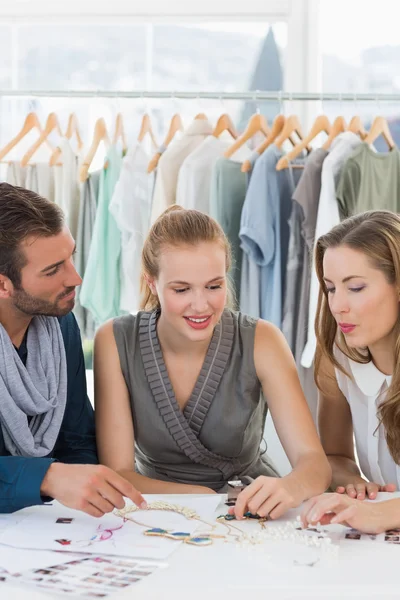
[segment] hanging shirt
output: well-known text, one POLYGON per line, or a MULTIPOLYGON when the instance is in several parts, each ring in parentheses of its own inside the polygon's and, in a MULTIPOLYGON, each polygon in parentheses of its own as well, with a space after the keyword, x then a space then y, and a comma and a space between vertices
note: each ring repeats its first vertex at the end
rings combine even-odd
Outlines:
POLYGON ((91 311, 97 325, 101 324, 107 320, 120 314, 120 270, 121 234, 113 216, 109 211, 109 205, 121 170, 122 158, 120 151, 113 145, 107 152, 105 168, 101 172, 99 188, 98 204, 91 246, 85 274, 80 293, 80 301, 81 305, 91 311))
POLYGON ((300 206, 302 210, 301 232, 304 242, 303 272, 301 278, 301 285, 299 295, 298 316, 297 331, 295 340, 294 353, 297 366, 300 368, 301 358, 307 339, 308 313, 310 292, 312 252, 314 244, 315 231, 321 187, 321 180, 322 168, 324 161, 329 153, 321 147, 313 151, 307 159, 306 165, 294 192, 293 197, 294 202, 300 206))
POLYGON ((71 146, 70 141, 63 137, 58 144, 61 151, 59 161, 62 165, 55 165, 53 168, 55 183, 55 203, 63 210, 65 217, 65 221, 71 232, 72 235, 76 240, 78 225, 80 198, 78 172, 79 167, 78 162, 78 157, 71 146))
POLYGON ((30 190, 35 192, 44 198, 53 202, 55 199, 55 187, 53 170, 48 163, 35 163, 37 164, 28 165, 25 183, 25 187, 30 190))
POLYGON ((215 163, 234 142, 233 138, 225 131, 218 139, 212 135, 206 137, 203 141, 184 161, 179 172, 176 196, 176 203, 188 209, 195 209, 209 214, 210 210, 210 200, 212 173, 215 163))
MULTIPOLYGON (((299 274, 300 280, 300 291, 295 285, 292 289, 296 294, 291 300, 288 296, 288 288, 285 300, 289 306, 295 307, 290 316, 297 322, 296 330, 293 334, 293 351, 301 384, 314 420, 317 423, 317 413, 318 393, 315 383, 313 369, 301 366, 301 360, 307 339, 308 316, 310 293, 312 250, 314 245, 314 240, 317 216, 321 187, 321 177, 323 162, 329 153, 322 148, 318 148, 309 155, 304 169, 293 195, 294 204, 301 208, 300 227, 303 244, 303 251, 302 270, 299 274)), ((285 311, 283 328, 285 332, 285 326, 290 329, 289 316, 285 311)), ((287 275, 287 285, 290 285, 289 273, 287 275)), ((289 339, 287 331, 286 338, 289 339)))
POLYGON ((166 208, 176 202, 176 194, 179 171, 184 161, 204 140, 208 136, 212 134, 213 128, 208 120, 200 119, 195 119, 180 139, 174 139, 160 158, 157 168, 157 174, 152 204, 151 219, 152 224, 166 208))
MULTIPOLYGON (((340 222, 339 212, 335 189, 339 181, 341 170, 347 160, 358 146, 362 143, 360 138, 355 134, 351 132, 346 132, 339 135, 333 142, 328 157, 324 159, 321 178, 321 188, 316 225, 315 238, 315 242, 321 236, 327 233, 336 225, 340 222)), ((317 308, 319 289, 319 284, 315 269, 314 262, 313 264, 310 288, 310 297, 308 317, 308 322, 307 343, 303 353, 301 364, 307 368, 311 367, 314 357, 316 346, 316 340, 314 327, 317 308)))
MULTIPOLYGON (((241 256, 242 262, 241 269, 240 292, 240 309, 244 314, 248 314, 254 318, 260 318, 261 314, 261 300, 260 283, 261 277, 259 265, 251 259, 246 252, 241 251, 241 256), (251 288, 251 293, 248 292, 251 288)), ((247 187, 248 187, 255 164, 260 155, 254 151, 246 158, 250 162, 251 168, 246 174, 247 187)))
MULTIPOLYGON (((282 309, 289 239, 289 221, 292 204, 292 195, 295 186, 300 176, 300 169, 285 169, 281 171, 276 171, 276 164, 283 154, 275 145, 271 145, 257 160, 252 173, 243 208, 241 220, 240 234, 241 246, 244 252, 248 254, 249 260, 254 262, 260 267, 261 313, 261 318, 271 322, 280 328, 282 324, 282 309)), ((247 293, 252 294, 253 287, 251 281, 247 293)))
POLYGON ((304 219, 303 211, 300 205, 292 201, 292 208, 289 221, 289 237, 288 256, 286 268, 286 288, 284 296, 284 300, 282 324, 282 331, 294 356, 295 354, 298 327, 303 325, 299 321, 300 314, 299 312, 301 295, 301 287, 304 274, 305 242, 301 230, 302 222, 304 219))
POLYGON ((372 362, 361 364, 350 359, 334 345, 334 354, 337 360, 353 378, 347 376, 336 368, 335 372, 338 386, 348 402, 351 412, 357 454, 362 471, 369 481, 382 485, 393 483, 400 489, 400 467, 394 461, 390 454, 385 437, 385 431, 383 425, 379 423, 377 412, 380 403, 384 402, 387 391, 391 383, 391 377, 381 373, 372 362))
POLYGON ((123 160, 119 179, 116 185, 110 205, 110 212, 114 217, 121 233, 122 252, 121 257, 121 289, 120 310, 126 312, 135 312, 139 310, 140 300, 140 287, 141 253, 145 238, 149 230, 151 207, 151 200, 154 176, 147 173, 147 169, 150 159, 142 144, 138 143, 130 149, 123 160))
MULTIPOLYGON (((212 173, 210 195, 210 214, 221 226, 231 246, 232 256, 232 264, 230 274, 236 300, 238 301, 240 293, 242 253, 240 247, 239 235, 241 215, 247 188, 247 178, 246 174, 241 172, 241 167, 242 163, 234 160, 221 157, 216 162, 212 173)), ((244 155, 249 155, 249 149, 243 149, 244 155)))
POLYGON ((383 209, 395 212, 400 212, 400 151, 396 148, 386 153, 376 153, 368 144, 362 143, 349 158, 342 170, 339 183, 336 191, 336 195, 339 206, 341 217, 345 218, 369 210, 376 210, 383 209))
POLYGON ((21 166, 20 162, 14 161, 10 161, 7 165, 5 180, 9 184, 14 186, 25 187, 27 168, 21 166))
MULTIPOLYGON (((77 234, 76 240, 77 252, 74 258, 74 263, 77 270, 81 277, 85 278, 86 266, 88 261, 93 234, 97 208, 97 201, 101 171, 96 171, 89 174, 89 177, 81 184, 77 234)), ((76 298, 74 310, 83 339, 93 339, 95 331, 95 324, 91 313, 80 304, 80 288, 76 289, 76 298)))

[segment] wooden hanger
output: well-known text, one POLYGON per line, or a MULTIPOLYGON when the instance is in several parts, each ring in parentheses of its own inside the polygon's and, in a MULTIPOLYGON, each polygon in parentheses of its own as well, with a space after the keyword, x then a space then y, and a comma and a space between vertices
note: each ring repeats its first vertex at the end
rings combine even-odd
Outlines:
POLYGON ((71 113, 69 117, 66 131, 65 136, 67 139, 71 139, 74 133, 78 144, 78 149, 81 150, 83 146, 83 142, 80 133, 79 127, 78 120, 75 113, 71 113))
POLYGON ((224 157, 229 159, 233 154, 258 132, 263 133, 265 137, 268 137, 270 130, 268 126, 267 122, 265 118, 262 114, 257 113, 252 116, 249 121, 246 129, 242 135, 224 152, 224 157))
MULTIPOLYGON (((265 140, 255 151, 260 155, 273 143, 276 138, 281 132, 284 126, 286 120, 284 115, 280 114, 274 119, 272 125, 271 130, 269 134, 265 140)), ((245 173, 250 171, 252 168, 252 164, 248 159, 242 163, 241 171, 245 173)))
POLYGON ((369 132, 366 137, 364 141, 366 144, 370 145, 381 135, 387 144, 390 150, 393 150, 396 146, 391 134, 387 120, 383 116, 379 116, 374 119, 369 132))
POLYGON ((0 160, 3 160, 10 151, 29 133, 32 129, 37 128, 40 134, 43 131, 38 118, 37 114, 34 112, 30 112, 26 117, 23 125, 20 131, 0 152, 0 160))
POLYGON ((296 145, 292 150, 278 161, 276 168, 279 171, 288 168, 290 162, 299 156, 303 150, 310 150, 310 142, 318 135, 322 132, 324 132, 329 135, 331 128, 330 121, 326 115, 319 115, 315 120, 308 135, 303 139, 300 123, 297 116, 294 115, 288 118, 284 128, 278 139, 275 141, 275 145, 280 148, 285 140, 290 138, 290 136, 295 132, 302 141, 296 145))
POLYGON ((138 142, 142 142, 146 134, 150 134, 149 135, 154 146, 157 147, 158 145, 154 135, 149 115, 147 113, 145 114, 144 114, 142 119, 141 126, 138 137, 138 142))
POLYGON ((122 147, 124 153, 127 149, 127 145, 124 127, 123 118, 121 113, 118 113, 116 117, 115 128, 113 139, 113 144, 117 144, 118 140, 120 139, 122 143, 122 147))
POLYGON ((295 115, 291 115, 286 119, 284 127, 281 133, 275 141, 275 144, 279 149, 286 140, 288 140, 293 133, 296 133, 300 140, 303 140, 304 136, 303 135, 301 126, 298 117, 295 115))
MULTIPOLYGON (((62 133, 56 113, 52 112, 48 116, 45 126, 37 141, 33 144, 23 157, 21 161, 21 166, 23 167, 27 166, 29 162, 34 155, 38 149, 44 142, 48 141, 48 137, 54 130, 62 137, 62 133)), ((54 148, 52 148, 52 149, 54 153, 54 148)))
POLYGON ((219 118, 213 131, 212 135, 217 138, 226 130, 236 140, 238 136, 236 129, 232 120, 230 116, 226 113, 223 113, 219 118))
MULTIPOLYGON (((163 145, 166 149, 178 131, 183 131, 183 125, 181 117, 178 113, 172 117, 168 131, 162 145, 163 145)), ((147 171, 149 173, 153 172, 157 166, 162 153, 157 151, 149 163, 147 171)))
POLYGON ((181 116, 178 113, 173 116, 171 120, 169 129, 163 143, 166 147, 169 145, 176 134, 184 129, 182 120, 181 116))
POLYGON ((332 128, 327 139, 324 143, 322 147, 324 150, 328 151, 334 139, 341 133, 345 132, 347 127, 345 120, 343 116, 338 116, 334 121, 332 128))
POLYGON ((358 135, 364 141, 368 134, 364 127, 362 122, 360 116, 353 116, 349 123, 348 130, 358 135))
POLYGON ((89 149, 84 161, 81 166, 80 171, 79 177, 81 182, 87 181, 88 176, 88 172, 91 164, 95 156, 99 146, 102 141, 108 146, 110 142, 105 122, 103 118, 99 118, 96 122, 94 130, 93 139, 92 143, 89 149))
MULTIPOLYGON (((78 152, 83 148, 83 143, 82 139, 80 135, 78 121, 75 113, 71 113, 69 117, 66 131, 64 137, 69 140, 71 139, 74 134, 75 134, 77 142, 78 152)), ((56 148, 51 156, 49 163, 50 166, 53 166, 57 164, 61 155, 61 150, 58 146, 56 148)))

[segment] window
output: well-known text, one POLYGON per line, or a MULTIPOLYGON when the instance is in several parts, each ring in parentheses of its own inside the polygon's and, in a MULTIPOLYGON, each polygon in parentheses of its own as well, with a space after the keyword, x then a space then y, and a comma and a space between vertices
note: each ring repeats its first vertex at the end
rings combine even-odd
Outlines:
MULTIPOLYGON (((355 95, 365 93, 376 95, 388 93, 400 93, 400 78, 398 72, 398 66, 400 58, 400 48, 398 44, 398 26, 396 17, 399 4, 394 0, 382 0, 374 3, 376 10, 367 9, 366 3, 355 0, 349 3, 344 0, 336 0, 321 3, 321 26, 320 30, 321 48, 323 55, 323 92, 350 93, 355 95)), ((390 127, 396 143, 400 144, 400 112, 398 104, 385 101, 358 102, 355 98, 354 102, 339 103, 327 102, 322 109, 332 118, 340 114, 348 120, 356 113, 361 116, 367 129, 372 118, 378 114, 383 114, 391 120, 390 127)), ((376 146, 378 150, 388 149, 380 140, 376 146)))
MULTIPOLYGON (((26 90, 113 90, 155 89, 161 90, 210 91, 280 90, 283 86, 283 68, 287 37, 287 26, 284 22, 271 25, 266 22, 250 23, 224 22, 178 25, 123 24, 119 25, 25 25, 2 27, 4 34, 0 38, 4 51, 0 56, 0 82, 3 86, 26 90), (14 70, 11 74, 12 59, 6 49, 10 47, 12 36, 15 41, 14 70)), ((89 139, 96 119, 102 115, 111 128, 117 111, 124 113, 128 137, 136 134, 140 117, 145 110, 151 112, 158 137, 163 136, 171 115, 179 110, 185 122, 197 112, 205 112, 214 121, 223 111, 229 111, 239 128, 243 128, 249 116, 258 108, 270 119, 281 110, 277 102, 263 103, 232 101, 226 104, 218 101, 178 100, 73 99, 66 94, 66 98, 6 98, 2 100, 0 141, 3 145, 19 128, 28 110, 36 110, 43 123, 51 110, 57 111, 62 127, 71 111, 76 112, 85 139, 89 139)))
POLYGON ((0 26, 0 57, 1 55, 0 64, 0 86, 3 88, 10 88, 12 85, 12 53, 9 51, 12 46, 11 29, 6 26, 0 26))

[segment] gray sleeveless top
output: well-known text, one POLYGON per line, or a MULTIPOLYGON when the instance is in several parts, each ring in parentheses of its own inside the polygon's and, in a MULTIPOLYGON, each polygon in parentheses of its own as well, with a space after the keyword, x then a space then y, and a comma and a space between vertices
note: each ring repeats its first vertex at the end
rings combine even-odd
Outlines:
POLYGON ((209 487, 216 491, 222 491, 228 480, 246 476, 254 478, 260 475, 279 476, 260 447, 268 408, 261 392, 261 385, 256 373, 254 362, 254 343, 256 319, 226 309, 214 330, 202 368, 188 403, 182 412, 175 397, 164 361, 156 329, 159 312, 140 312, 136 315, 127 315, 114 319, 113 328, 121 367, 130 395, 135 437, 135 462, 137 471, 150 478, 209 487))

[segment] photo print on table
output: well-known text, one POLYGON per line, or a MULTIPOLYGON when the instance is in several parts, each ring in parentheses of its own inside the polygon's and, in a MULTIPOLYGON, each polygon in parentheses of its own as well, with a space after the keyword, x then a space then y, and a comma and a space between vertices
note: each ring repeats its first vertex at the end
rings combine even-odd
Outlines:
POLYGON ((75 520, 72 518, 65 518, 61 517, 56 519, 56 524, 70 524, 75 520))
POLYGON ((54 595, 65 595, 70 597, 89 598, 108 598, 120 590, 126 589, 135 584, 139 583, 160 567, 167 567, 166 563, 151 563, 147 560, 133 559, 108 556, 86 556, 60 565, 28 571, 21 575, 20 584, 45 590, 54 595))

